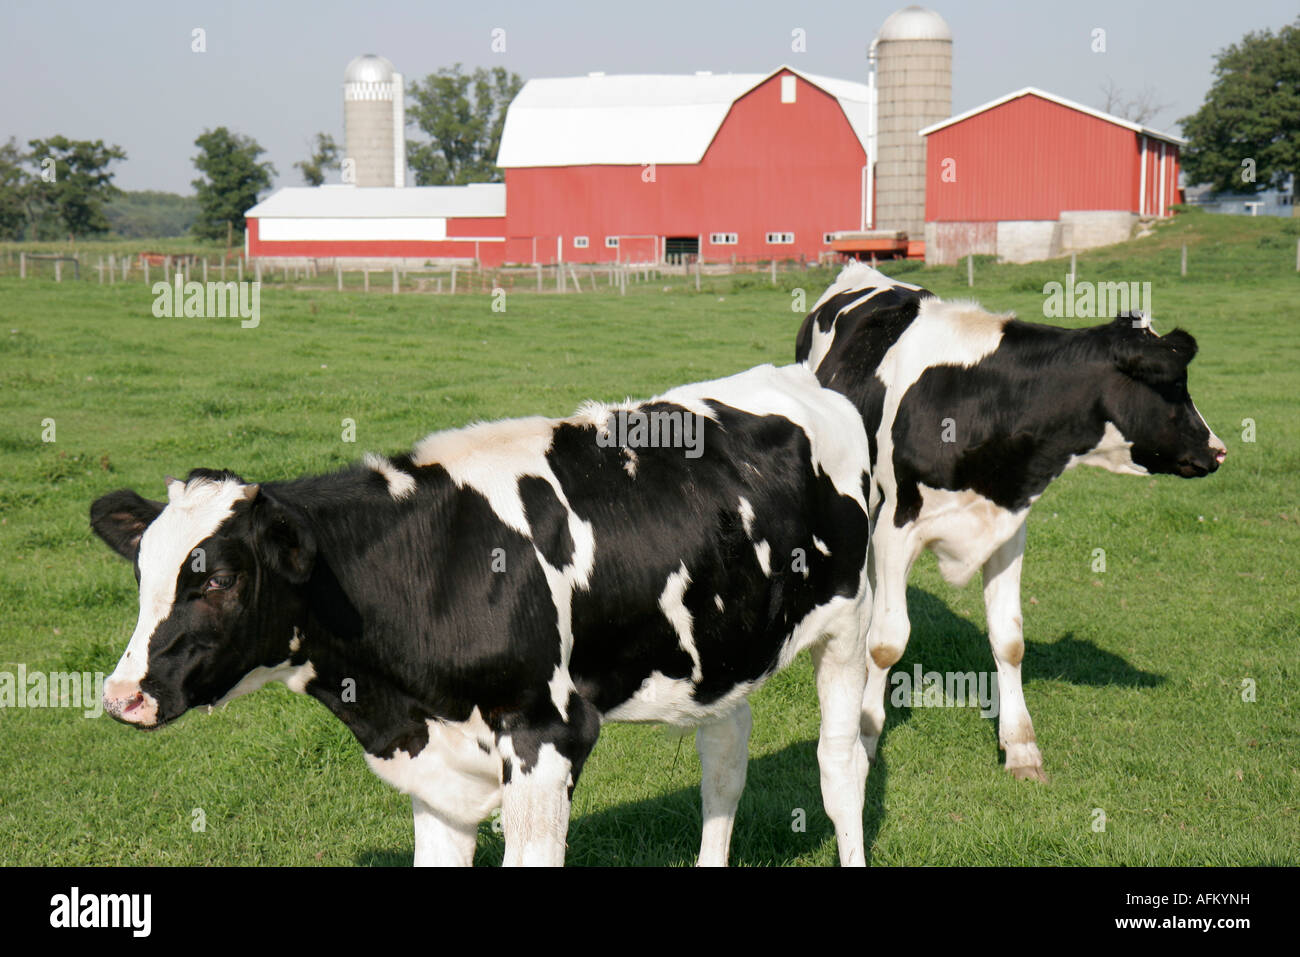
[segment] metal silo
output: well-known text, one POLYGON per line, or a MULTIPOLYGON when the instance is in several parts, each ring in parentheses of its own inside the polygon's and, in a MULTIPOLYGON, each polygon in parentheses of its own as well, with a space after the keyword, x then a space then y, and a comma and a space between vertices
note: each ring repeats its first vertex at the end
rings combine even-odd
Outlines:
POLYGON ((355 185, 364 187, 377 186, 404 186, 405 153, 404 134, 404 91, 403 78, 385 57, 367 54, 351 60, 345 71, 344 84, 345 160, 351 160, 355 185))
POLYGON ((875 228, 906 231, 910 240, 918 240, 924 237, 926 142, 916 131, 951 116, 951 88, 952 37, 948 25, 938 13, 916 5, 897 10, 884 23, 871 46, 876 101, 875 172, 876 207, 875 228))

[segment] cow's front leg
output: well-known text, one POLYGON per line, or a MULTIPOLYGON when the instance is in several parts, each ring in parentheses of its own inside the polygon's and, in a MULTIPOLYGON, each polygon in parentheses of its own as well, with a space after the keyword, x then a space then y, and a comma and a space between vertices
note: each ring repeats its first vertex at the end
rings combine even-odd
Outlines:
POLYGON ((443 817, 418 797, 412 795, 415 843, 414 866, 472 866, 477 834, 477 825, 451 821, 443 817))
POLYGON ((736 810, 745 784, 748 758, 748 743, 753 722, 748 702, 742 701, 728 716, 700 727, 696 735, 696 746, 701 762, 701 788, 703 827, 698 866, 726 866, 736 810))
POLYGON ((1026 529, 1022 522, 1014 535, 995 550, 983 567, 984 595, 990 642, 998 673, 998 711, 999 744, 1006 754, 1006 769, 1018 779, 1046 781, 1031 719, 1024 700, 1021 675, 1021 662, 1024 654, 1023 625, 1020 600, 1020 581, 1026 529))
POLYGON ((572 792, 584 763, 599 734, 600 718, 594 706, 575 694, 570 696, 566 718, 556 714, 553 721, 516 727, 499 733, 497 741, 503 762, 502 819, 505 842, 504 866, 562 866, 564 862, 572 792))
POLYGON ((862 817, 869 760, 860 729, 866 665, 865 636, 857 615, 848 616, 839 630, 830 634, 823 643, 811 648, 821 711, 821 726, 817 751, 824 808, 835 827, 840 866, 866 866, 862 817))

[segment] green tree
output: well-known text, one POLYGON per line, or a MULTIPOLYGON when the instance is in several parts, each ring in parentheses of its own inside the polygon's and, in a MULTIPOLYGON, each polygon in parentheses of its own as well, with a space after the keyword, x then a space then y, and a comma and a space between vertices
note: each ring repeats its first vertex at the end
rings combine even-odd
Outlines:
POLYGON ((419 185, 465 184, 475 182, 499 182, 502 176, 495 164, 507 108, 524 84, 519 76, 500 67, 475 69, 472 74, 465 74, 458 63, 411 84, 407 118, 430 138, 427 142, 407 141, 407 161, 419 185))
POLYGON ((29 174, 24 167, 27 159, 18 146, 16 140, 11 137, 9 141, 0 147, 0 239, 13 240, 22 238, 29 222, 29 211, 27 194, 31 186, 29 174))
POLYGON ((1255 192, 1268 186, 1279 186, 1300 171, 1300 19, 1275 34, 1268 30, 1249 34, 1216 55, 1215 80, 1198 112, 1180 121, 1189 143, 1182 160, 1191 183, 1209 183, 1223 191, 1255 192))
POLYGON ((104 212, 104 204, 122 191, 111 184, 114 174, 107 169, 112 162, 126 159, 126 154, 119 146, 105 146, 102 140, 76 141, 60 136, 28 141, 32 151, 27 158, 38 172, 33 184, 39 196, 53 206, 64 229, 72 237, 107 233, 110 226, 104 212))
POLYGON ((259 194, 269 187, 276 171, 272 163, 256 159, 266 151, 249 137, 234 133, 223 126, 213 130, 206 130, 195 141, 201 152, 193 158, 194 165, 205 176, 192 181, 199 205, 199 214, 192 228, 192 234, 199 238, 224 239, 227 233, 227 223, 232 224, 235 231, 242 233, 245 227, 244 212, 256 204, 259 194))
POLYGON ((295 162, 293 166, 301 171, 305 182, 310 186, 321 186, 325 178, 325 170, 339 168, 339 148, 331 135, 326 133, 317 133, 315 139, 315 146, 309 159, 295 162))

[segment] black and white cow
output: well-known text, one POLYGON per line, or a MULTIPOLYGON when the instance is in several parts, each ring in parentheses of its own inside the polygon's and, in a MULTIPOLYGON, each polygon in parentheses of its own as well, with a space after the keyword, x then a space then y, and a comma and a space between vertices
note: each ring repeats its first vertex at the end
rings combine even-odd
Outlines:
POLYGON ((850 264, 817 302, 799 330, 795 356, 815 370, 821 383, 848 395, 864 416, 873 462, 871 570, 873 594, 869 636, 869 676, 863 704, 863 734, 872 757, 883 725, 886 674, 904 653, 910 629, 905 587, 913 562, 924 548, 932 549, 944 578, 960 587, 981 569, 990 640, 998 672, 1000 742, 1008 770, 1018 778, 1044 780, 1042 761, 1023 696, 1020 667, 1023 651, 1020 581, 1027 511, 1055 477, 1081 463, 1132 476, 1164 473, 1196 478, 1217 470, 1227 450, 1198 412, 1187 391, 1187 366, 1198 349, 1192 335, 1176 329, 1161 338, 1142 317, 1122 316, 1105 325, 1074 330, 1019 321, 1009 314, 992 314, 970 302, 944 302, 918 286, 894 281, 865 264, 850 264))
POLYGON ((227 471, 194 470, 185 481, 169 480, 165 504, 123 489, 103 496, 90 509, 95 533, 134 564, 140 587, 139 617, 128 647, 105 687, 105 707, 115 718, 142 728, 159 728, 196 706, 220 704, 275 679, 322 702, 352 730, 376 774, 413 798, 416 864, 470 864, 479 822, 501 807, 508 864, 562 864, 573 788, 603 721, 658 722, 698 728, 704 820, 700 864, 726 864, 734 814, 745 779, 750 717, 746 696, 805 647, 812 652, 823 719, 818 751, 824 800, 844 864, 863 864, 862 814, 867 757, 859 736, 859 713, 865 684, 869 457, 860 415, 843 396, 822 388, 804 366, 763 366, 726 379, 675 389, 655 400, 618 406, 588 404, 568 419, 529 418, 478 424, 428 436, 407 455, 377 457, 335 474, 254 485, 227 471))

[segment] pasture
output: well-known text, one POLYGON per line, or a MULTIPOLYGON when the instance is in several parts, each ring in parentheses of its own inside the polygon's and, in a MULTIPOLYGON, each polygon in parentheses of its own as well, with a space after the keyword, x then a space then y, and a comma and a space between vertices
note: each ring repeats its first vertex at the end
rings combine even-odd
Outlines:
MULTIPOLYGON (((1002 770, 995 725, 975 708, 894 706, 868 780, 867 857, 873 865, 1275 865, 1300 863, 1300 414, 1300 275, 1295 270, 1297 222, 1183 214, 1148 238, 1079 256, 1079 280, 1152 281, 1156 329, 1184 326, 1200 340, 1189 383, 1200 410, 1230 449, 1222 470, 1207 479, 1133 478, 1080 468, 1058 479, 1030 513, 1024 576, 1025 688, 1050 784, 1019 783, 1002 770), (1186 242, 1192 269, 1180 278, 1179 251, 1186 242)), ((370 450, 397 452, 432 430, 516 414, 568 415, 585 398, 617 400, 792 358, 801 312, 791 311, 792 289, 805 288, 810 307, 832 272, 787 270, 774 287, 762 276, 670 278, 617 293, 511 294, 502 314, 483 293, 448 296, 336 293, 327 279, 316 288, 263 287, 260 326, 244 330, 237 319, 155 319, 145 285, 0 278, 0 671, 112 671, 136 620, 136 586, 129 567, 91 535, 86 514, 93 498, 123 485, 161 499, 163 478, 199 466, 232 468, 253 481, 334 469, 370 450)), ((67 708, 0 708, 0 865, 409 865, 413 846, 409 801, 370 774, 350 733, 319 704, 276 685, 209 715, 198 711, 154 735, 67 708)), ((574 794, 570 864, 692 864, 699 841, 699 767, 692 741, 653 727, 607 725, 574 794)), ((749 780, 737 817, 731 861, 740 865, 832 865, 836 844, 818 792, 816 699, 806 656, 756 694, 749 780)), ((987 672, 992 669, 978 584, 959 591, 943 583, 926 554, 908 589, 913 638, 897 671, 987 672)), ((1044 282, 1063 280, 1066 264, 999 265, 977 260, 973 290, 962 267, 902 266, 899 278, 1042 322, 1044 282)), ((477 863, 499 862, 502 840, 489 821, 481 826, 477 863)))

